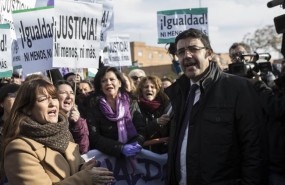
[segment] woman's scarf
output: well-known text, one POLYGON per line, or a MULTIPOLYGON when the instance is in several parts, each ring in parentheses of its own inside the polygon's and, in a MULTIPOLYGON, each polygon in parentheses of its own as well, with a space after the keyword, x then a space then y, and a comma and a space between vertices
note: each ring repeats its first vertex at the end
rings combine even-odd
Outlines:
POLYGON ((152 114, 156 112, 157 109, 161 106, 161 102, 159 98, 155 98, 155 99, 151 101, 144 99, 146 98, 141 97, 139 101, 141 109, 146 111, 152 114))
POLYGON ((70 139, 71 136, 68 127, 68 123, 63 115, 59 115, 59 122, 57 123, 53 123, 41 124, 33 120, 29 117, 23 121, 20 127, 20 133, 21 135, 34 140, 52 149, 61 152, 59 153, 64 153, 66 150, 68 146, 70 139))
POLYGON ((132 120, 129 108, 129 97, 127 94, 123 94, 119 93, 117 98, 116 101, 116 111, 114 112, 111 107, 103 96, 100 96, 99 101, 99 105, 100 109, 104 115, 105 115, 108 120, 113 121, 117 123, 118 131, 118 140, 123 143, 127 143, 128 140, 137 135, 137 132, 132 121, 132 120))

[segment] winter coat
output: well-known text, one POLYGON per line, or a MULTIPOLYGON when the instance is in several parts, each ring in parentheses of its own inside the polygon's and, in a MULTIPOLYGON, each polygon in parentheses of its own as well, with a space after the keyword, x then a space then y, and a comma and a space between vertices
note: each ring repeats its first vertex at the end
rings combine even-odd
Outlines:
POLYGON ((80 154, 84 154, 88 152, 89 148, 89 132, 86 120, 80 117, 76 122, 69 120, 69 129, 72 134, 74 140, 79 146, 80 154))
POLYGON ((64 154, 62 154, 31 139, 25 137, 21 137, 13 140, 7 146, 5 152, 5 156, 4 166, 6 175, 8 179, 9 185, 18 185, 22 184, 35 185, 51 185, 55 184, 60 185, 92 185, 92 178, 86 170, 79 171, 81 166, 84 162, 79 153, 79 149, 77 144, 70 142, 64 154))
MULTIPOLYGON (((90 149, 96 149, 108 155, 116 157, 121 157, 121 153, 124 143, 118 142, 118 130, 117 123, 106 118, 101 111, 99 107, 99 103, 97 98, 95 94, 89 100, 88 111, 86 111, 86 118, 88 125, 89 131, 89 135, 90 149)), ((130 111, 133 123, 138 133, 138 135, 133 138, 128 139, 130 140, 126 143, 129 143, 137 142, 142 146, 145 139, 145 134, 144 121, 142 115, 138 106, 137 101, 131 99, 130 104, 130 111)))
MULTIPOLYGON (((201 93, 199 101, 193 107, 190 117, 191 123, 189 124, 186 157, 187 185, 259 185, 265 182, 264 178, 265 162, 266 162, 265 155, 266 152, 264 130, 264 123, 262 119, 261 108, 257 100, 257 94, 252 85, 247 79, 222 72, 220 68, 214 63, 210 62, 209 71, 200 82, 200 89, 201 93)), ((177 153, 177 143, 182 122, 187 93, 190 87, 190 80, 184 74, 171 86, 165 90, 171 100, 174 113, 174 122, 171 126, 167 168, 166 185, 176 185, 179 181, 175 174, 175 160, 177 153)))
POLYGON ((275 91, 267 87, 264 82, 260 81, 255 83, 255 88, 259 94, 261 103, 262 102, 265 114, 267 115, 267 128, 269 143, 269 168, 272 173, 278 174, 285 177, 285 118, 285 96, 284 89, 276 87, 275 91))
MULTIPOLYGON (((171 103, 170 102, 166 102, 160 106, 154 113, 152 113, 140 106, 140 109, 142 113, 146 125, 145 126, 146 140, 150 140, 155 139, 168 137, 169 135, 170 121, 168 124, 164 125, 159 125, 157 121, 158 118, 167 113, 170 107, 171 106, 167 106, 171 103)), ((167 141, 162 143, 156 144, 144 147, 144 148, 156 153, 160 154, 167 153, 168 149, 168 145, 167 141)))

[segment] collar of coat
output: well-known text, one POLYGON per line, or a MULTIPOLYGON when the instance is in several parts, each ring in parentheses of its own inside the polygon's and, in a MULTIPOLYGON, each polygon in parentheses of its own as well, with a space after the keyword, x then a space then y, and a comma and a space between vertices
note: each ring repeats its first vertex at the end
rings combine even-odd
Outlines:
MULTIPOLYGON (((209 65, 207 73, 199 80, 200 84, 199 82, 201 93, 203 93, 213 84, 218 80, 220 75, 221 75, 222 71, 215 62, 210 62, 209 65)), ((177 83, 181 85, 179 86, 186 91, 183 92, 189 92, 187 91, 190 87, 189 79, 184 73, 178 80, 177 78, 177 83), (186 87, 185 84, 188 84, 186 87)))

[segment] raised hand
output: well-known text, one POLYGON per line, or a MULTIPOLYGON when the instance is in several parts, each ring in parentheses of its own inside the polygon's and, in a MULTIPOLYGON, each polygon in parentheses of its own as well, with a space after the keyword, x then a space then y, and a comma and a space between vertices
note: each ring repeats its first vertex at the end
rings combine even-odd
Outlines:
POLYGON ((75 122, 77 122, 80 117, 80 114, 77 108, 75 106, 70 110, 69 119, 75 122))

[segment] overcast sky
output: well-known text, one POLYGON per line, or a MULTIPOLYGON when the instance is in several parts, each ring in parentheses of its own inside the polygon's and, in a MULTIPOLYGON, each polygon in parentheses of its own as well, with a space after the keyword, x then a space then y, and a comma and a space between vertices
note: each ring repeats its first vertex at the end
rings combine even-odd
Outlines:
POLYGON ((254 33, 254 31, 268 25, 274 25, 273 18, 280 15, 285 14, 285 10, 278 6, 271 8, 267 8, 267 3, 270 1, 258 0, 181 0, 113 0, 114 4, 115 20, 115 27, 114 31, 117 31, 121 33, 126 33, 130 35, 131 41, 142 41, 149 45, 154 45, 164 47, 164 44, 157 44, 157 11, 192 8, 199 8, 199 6, 208 8, 208 13, 209 35, 212 46, 215 52, 219 53, 223 53, 227 52, 232 43, 237 41, 241 41, 246 33, 254 33))

